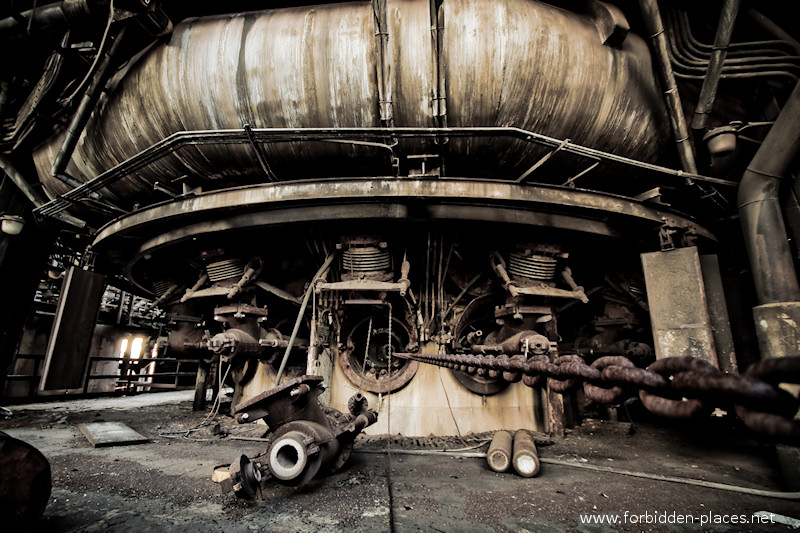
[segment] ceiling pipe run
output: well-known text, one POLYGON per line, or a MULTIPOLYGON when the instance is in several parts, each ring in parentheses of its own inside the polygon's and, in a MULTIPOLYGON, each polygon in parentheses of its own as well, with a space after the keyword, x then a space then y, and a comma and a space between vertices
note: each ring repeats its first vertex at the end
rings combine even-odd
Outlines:
POLYGON ((713 48, 711 54, 705 78, 694 114, 692 125, 692 129, 703 132, 707 129, 709 116, 712 110, 716 96, 733 30, 739 9, 741 0, 726 0, 723 5, 713 48))

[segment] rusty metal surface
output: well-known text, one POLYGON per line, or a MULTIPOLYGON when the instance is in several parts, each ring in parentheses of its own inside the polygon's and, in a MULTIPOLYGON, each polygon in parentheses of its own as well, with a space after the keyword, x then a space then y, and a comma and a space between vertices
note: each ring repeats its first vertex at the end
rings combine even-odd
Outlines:
MULTIPOLYGON (((276 10, 188 20, 176 27, 169 42, 150 50, 115 82, 116 89, 93 117, 67 171, 83 182, 178 131, 251 127, 380 127, 380 94, 391 95, 394 125, 426 127, 437 125, 432 94, 443 73, 447 88, 447 120, 454 125, 517 126, 626 156, 652 160, 663 148, 663 114, 644 41, 630 34, 620 49, 603 46, 592 19, 536 2, 510 0, 486 3, 446 0, 442 7, 444 25, 441 63, 445 67, 437 74, 428 1, 387 1, 388 46, 382 55, 370 2, 357 2, 276 10), (379 92, 378 80, 386 78, 389 85, 379 92)), ((216 181, 263 175, 264 167, 252 145, 200 146, 173 155, 111 187, 116 198, 152 197, 152 184, 186 174, 216 181)), ((275 174, 296 176, 316 172, 326 176, 370 174, 363 169, 386 159, 377 147, 336 143, 286 143, 260 145, 262 155, 275 174), (328 163, 334 159, 348 162, 332 168, 328 163)), ((540 156, 519 143, 507 139, 484 141, 463 140, 448 149, 468 155, 469 166, 490 154, 486 168, 527 168, 540 156), (499 147, 508 154, 498 161, 499 147)), ((55 139, 36 153, 36 164, 50 194, 61 194, 69 189, 47 176, 60 139, 55 139)), ((398 147, 403 154, 430 153, 431 141, 425 140, 398 147)))
POLYGON ((50 464, 41 452, 29 444, 0 432, 0 514, 3 518, 3 530, 14 531, 31 531, 38 530, 38 523, 48 503, 52 485, 50 464))
MULTIPOLYGON (((647 230, 661 223, 667 212, 621 197, 565 188, 532 186, 470 180, 387 179, 347 180, 332 182, 298 182, 246 187, 204 194, 148 208, 112 222, 98 232, 92 249, 102 256, 108 250, 116 248, 115 254, 127 262, 136 262, 144 255, 200 235, 211 235, 248 228, 273 226, 286 223, 357 219, 410 220, 479 220, 564 228, 578 232, 636 239, 642 230, 648 239, 653 233, 647 230), (644 226, 630 221, 646 222, 644 226), (420 201, 429 203, 421 208, 420 201)), ((670 215, 679 226, 696 228, 697 234, 712 241, 713 235, 690 220, 670 215)))
POLYGON ((642 254, 642 262, 646 284, 657 359, 678 356, 692 356, 701 358, 718 367, 717 357, 698 251, 695 246, 667 251, 642 254))
MULTIPOLYGON (((484 2, 444 1, 448 111, 448 124, 452 126, 483 125, 513 125, 621 154, 646 159, 656 154, 665 138, 663 127, 666 118, 653 77, 647 45, 637 36, 629 35, 619 50, 603 45, 594 22, 587 17, 573 15, 554 7, 522 0, 484 2)), ((523 156, 518 148, 490 141, 458 142, 453 149, 474 155, 477 159, 487 158, 499 165, 518 165, 523 156)))
POLYGON ((360 392, 354 395, 349 403, 349 415, 332 408, 320 406, 316 397, 320 393, 323 377, 305 375, 286 382, 235 406, 239 423, 251 423, 264 418, 269 428, 269 439, 267 451, 251 460, 243 455, 230 466, 231 482, 226 488, 235 492, 237 496, 249 499, 253 498, 261 485, 271 478, 282 484, 293 486, 303 485, 321 472, 334 472, 343 466, 350 454, 355 438, 363 429, 377 421, 377 413, 368 408, 367 401, 360 392))
POLYGON ((84 373, 102 297, 106 287, 105 276, 72 265, 67 271, 56 311, 53 328, 47 346, 40 390, 81 390, 84 385, 84 373))
POLYGON ((800 443, 800 420, 794 419, 800 405, 800 400, 779 386, 800 383, 800 356, 789 356, 773 360, 767 360, 752 366, 745 375, 725 374, 706 361, 693 357, 669 357, 657 360, 646 369, 634 368, 626 358, 603 357, 598 365, 588 366, 579 356, 565 355, 555 358, 540 355, 527 358, 523 354, 475 355, 457 353, 429 354, 395 353, 396 357, 415 360, 425 363, 475 373, 479 369, 514 373, 526 376, 547 378, 548 392, 552 395, 572 392, 580 384, 588 384, 611 391, 618 386, 624 394, 600 394, 594 399, 599 403, 619 403, 627 396, 638 392, 644 406, 654 414, 672 418, 688 418, 710 413, 715 405, 729 409, 734 406, 742 421, 752 430, 768 437, 790 443, 800 443))

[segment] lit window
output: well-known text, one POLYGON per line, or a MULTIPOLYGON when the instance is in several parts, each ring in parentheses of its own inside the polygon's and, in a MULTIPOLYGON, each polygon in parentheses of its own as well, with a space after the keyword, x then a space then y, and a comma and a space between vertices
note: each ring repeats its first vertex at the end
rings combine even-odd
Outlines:
POLYGON ((137 337, 133 339, 131 346, 131 359, 138 359, 141 355, 143 344, 143 337, 137 337))
POLYGON ((129 342, 127 338, 123 338, 121 342, 120 349, 120 358, 124 358, 126 352, 128 348, 128 342, 129 342))

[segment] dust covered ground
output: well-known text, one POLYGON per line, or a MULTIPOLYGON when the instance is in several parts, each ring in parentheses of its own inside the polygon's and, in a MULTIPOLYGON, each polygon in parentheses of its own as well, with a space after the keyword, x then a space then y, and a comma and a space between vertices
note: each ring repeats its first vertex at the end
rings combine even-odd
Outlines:
MULTIPOLYGON (((416 532, 584 531, 790 531, 788 526, 776 523, 754 524, 752 515, 760 510, 800 519, 800 502, 543 463, 540 476, 530 479, 491 472, 484 459, 449 455, 419 455, 420 451, 464 450, 469 454, 486 450, 488 434, 448 438, 360 437, 350 461, 337 473, 297 489, 270 484, 257 501, 242 501, 222 492, 211 480, 212 469, 243 454, 254 455, 264 450, 264 443, 236 439, 260 437, 264 426, 238 425, 229 416, 191 412, 191 393, 182 392, 12 407, 14 418, 0 422, 0 429, 39 448, 52 464, 53 491, 39 530, 59 532, 146 531, 238 532, 249 531, 294 532, 383 531, 416 532), (151 440, 146 444, 93 449, 76 424, 96 421, 123 422, 151 440), (616 518, 617 524, 587 523, 616 518), (680 514, 696 523, 678 524, 680 514), (659 517, 674 523, 658 523, 659 517)), ((652 421, 632 407, 629 422, 587 420, 559 441, 537 436, 540 457, 584 465, 695 479, 773 491, 783 490, 773 447, 757 440, 725 417, 691 425, 652 421)))

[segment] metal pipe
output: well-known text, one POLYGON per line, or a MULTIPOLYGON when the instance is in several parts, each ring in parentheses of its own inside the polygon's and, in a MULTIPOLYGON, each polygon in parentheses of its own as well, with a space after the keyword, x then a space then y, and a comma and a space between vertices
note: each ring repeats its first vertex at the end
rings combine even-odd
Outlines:
POLYGON ((777 38, 791 46, 796 53, 800 56, 800 42, 791 35, 776 24, 771 20, 755 9, 749 9, 747 12, 748 16, 757 24, 777 38))
POLYGON ((73 153, 105 86, 108 79, 112 73, 110 67, 113 58, 122 43, 125 32, 125 26, 123 26, 114 38, 112 43, 106 51, 98 50, 103 56, 97 67, 94 78, 85 93, 65 135, 64 141, 53 163, 51 171, 52 176, 73 187, 77 187, 82 184, 70 176, 65 172, 73 153))
MULTIPOLYGON (((26 197, 33 203, 36 209, 46 203, 46 199, 29 183, 9 160, 4 155, 0 154, 0 170, 4 171, 26 197)), ((72 216, 65 212, 60 212, 53 215, 55 219, 81 229, 86 226, 86 222, 82 220, 72 216)))
POLYGON ((44 205, 46 201, 42 195, 28 182, 16 168, 4 155, 0 154, 0 167, 9 177, 26 197, 37 207, 44 205))
POLYGON ((386 0, 373 0, 372 5, 376 29, 376 36, 378 39, 378 45, 377 78, 379 107, 382 126, 393 126, 392 84, 390 75, 391 69, 391 50, 389 46, 389 36, 386 0))
POLYGON ((327 257, 323 264, 312 279, 306 291, 292 332, 277 374, 274 386, 278 387, 294 343, 299 327, 301 323, 311 295, 315 292, 314 287, 317 281, 326 275, 336 255, 336 251, 332 251, 327 257))
POLYGON ((532 435, 528 430, 520 429, 515 432, 513 443, 513 455, 512 464, 516 473, 523 477, 534 477, 539 473, 540 467, 540 463, 534 440, 532 435))
MULTIPOLYGON (((273 143, 295 140, 312 141, 325 141, 338 136, 358 136, 374 138, 381 137, 416 138, 497 136, 517 138, 524 142, 551 147, 556 147, 564 141, 515 127, 400 128, 271 128, 251 129, 258 142, 273 143)), ((42 207, 39 214, 43 216, 51 216, 70 207, 77 200, 90 191, 94 192, 114 184, 129 174, 139 171, 170 154, 186 146, 245 143, 249 141, 244 131, 239 129, 178 131, 157 142, 125 161, 83 184, 77 189, 66 193, 42 207)), ((596 160, 601 159, 635 167, 642 170, 655 172, 670 177, 682 178, 728 186, 736 186, 736 182, 695 174, 669 168, 575 144, 569 142, 562 151, 596 160)))
POLYGON ((10 16, 0 20, 0 43, 23 37, 28 34, 28 28, 32 27, 39 33, 55 31, 77 20, 91 16, 94 8, 99 7, 102 2, 97 0, 64 0, 23 12, 19 17, 10 16))
POLYGON ((512 452, 512 437, 510 432, 502 430, 496 432, 491 441, 486 457, 488 464, 493 471, 500 473, 508 471, 511 466, 512 452))
POLYGON ((738 205, 745 241, 753 275, 759 304, 800 301, 800 290, 781 209, 779 194, 780 183, 788 168, 800 148, 800 84, 797 84, 777 119, 742 177, 738 193, 738 205))
POLYGON ((688 131, 683 115, 681 103, 667 49, 667 41, 659 9, 656 0, 639 0, 641 11, 653 45, 654 54, 663 86, 666 105, 672 129, 677 145, 680 158, 685 171, 697 174, 697 169, 693 149, 688 131))
POLYGON ((712 52, 708 63, 708 67, 695 110, 692 125, 692 130, 705 131, 707 127, 709 115, 713 107, 722 71, 723 65, 727 55, 727 51, 740 5, 741 0, 725 0, 721 12, 712 52))

